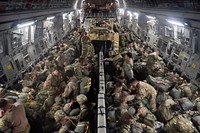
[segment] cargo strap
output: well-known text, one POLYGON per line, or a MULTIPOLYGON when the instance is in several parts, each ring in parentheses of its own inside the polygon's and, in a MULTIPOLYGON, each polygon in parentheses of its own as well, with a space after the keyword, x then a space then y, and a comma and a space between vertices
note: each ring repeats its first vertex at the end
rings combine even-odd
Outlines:
POLYGON ((86 127, 86 129, 85 133, 89 133, 89 122, 88 122, 84 124, 77 124, 77 126, 86 127))

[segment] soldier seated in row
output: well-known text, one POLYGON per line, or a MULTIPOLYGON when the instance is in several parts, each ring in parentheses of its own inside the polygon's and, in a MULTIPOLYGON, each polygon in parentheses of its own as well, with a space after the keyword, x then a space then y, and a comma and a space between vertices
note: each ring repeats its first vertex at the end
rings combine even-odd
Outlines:
POLYGON ((135 119, 139 122, 144 124, 154 129, 155 129, 157 119, 156 116, 147 108, 143 106, 145 105, 141 104, 143 103, 138 101, 134 103, 134 106, 137 111, 136 116, 135 114, 135 119))
POLYGON ((125 112, 122 117, 118 122, 117 125, 119 128, 120 129, 117 129, 116 133, 130 133, 131 129, 131 123, 135 120, 133 116, 128 113, 130 112, 125 112))
POLYGON ((181 109, 179 105, 178 104, 174 104, 171 108, 172 110, 172 114, 173 114, 172 118, 168 120, 167 124, 165 125, 164 130, 167 133, 193 133, 195 132, 195 128, 190 120, 184 115, 178 113, 178 111, 182 110, 181 109))
POLYGON ((45 101, 43 105, 43 111, 46 111, 44 110, 48 111, 53 104, 54 102, 54 98, 62 92, 62 90, 64 87, 65 86, 62 75, 60 71, 56 69, 53 69, 55 70, 51 73, 49 75, 46 80, 44 85, 44 89, 48 92, 48 97, 45 101))
POLYGON ((134 77, 133 69, 133 65, 132 54, 130 53, 125 53, 124 56, 123 71, 124 69, 124 77, 126 77, 127 81, 128 81, 134 77))
POLYGON ((1 112, 0 117, 0 130, 3 132, 7 132, 20 133, 18 132, 29 133, 30 131, 30 126, 28 121, 26 117, 25 110, 23 104, 18 103, 12 104, 7 101, 4 99, 0 99, 0 108, 1 112))
POLYGON ((71 130, 75 130, 73 131, 82 133, 87 132, 89 131, 89 125, 87 117, 89 112, 88 101, 86 96, 82 94, 81 94, 76 97, 76 101, 79 103, 80 107, 80 111, 77 115, 73 116, 67 116, 65 112, 61 110, 56 111, 54 115, 54 117, 57 122, 59 121, 62 125, 61 129, 59 130, 64 130, 68 132, 70 131, 70 126, 72 125, 75 126, 75 129, 71 129, 71 130))
POLYGON ((133 61, 135 58, 138 54, 134 48, 133 46, 133 42, 129 42, 128 46, 126 50, 127 51, 132 54, 133 61))
POLYGON ((148 56, 147 65, 147 69, 148 75, 157 76, 162 75, 164 71, 164 67, 165 65, 161 57, 159 57, 159 51, 155 51, 157 52, 150 53, 148 56))

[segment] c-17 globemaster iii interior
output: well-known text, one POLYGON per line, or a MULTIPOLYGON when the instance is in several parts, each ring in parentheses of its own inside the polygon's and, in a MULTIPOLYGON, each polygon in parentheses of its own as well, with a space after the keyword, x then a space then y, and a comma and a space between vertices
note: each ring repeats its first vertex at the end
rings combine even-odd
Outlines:
POLYGON ((0 133, 200 133, 200 1, 195 0, 94 0, 0 0, 0 133))

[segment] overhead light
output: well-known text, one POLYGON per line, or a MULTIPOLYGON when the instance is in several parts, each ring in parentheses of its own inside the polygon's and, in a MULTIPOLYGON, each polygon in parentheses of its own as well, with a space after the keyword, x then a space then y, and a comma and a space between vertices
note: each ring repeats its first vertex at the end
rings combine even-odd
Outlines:
POLYGON ((185 23, 183 23, 187 26, 189 24, 185 23))
POLYGON ((132 13, 136 16, 139 16, 139 13, 136 12, 132 13))
POLYGON ((37 21, 30 21, 28 22, 27 22, 20 24, 17 25, 18 28, 21 28, 29 26, 35 23, 37 21))
POLYGON ((149 16, 147 14, 147 18, 151 19, 155 19, 157 17, 149 16))
POLYGON ((78 11, 79 15, 82 11, 82 9, 79 9, 78 11))
POLYGON ((75 5, 74 3, 74 8, 76 11, 77 8, 78 0, 76 0, 75 5))
POLYGON ((69 13, 64 13, 63 16, 65 16, 69 13))
POLYGON ((179 26, 183 26, 184 28, 184 24, 180 22, 172 20, 167 20, 167 19, 165 20, 171 24, 173 24, 179 26))
POLYGON ((120 14, 124 15, 124 9, 122 8, 120 8, 118 9, 120 14))
POLYGON ((139 15, 139 13, 135 12, 132 14, 134 14, 137 19, 139 15))
POLYGON ((153 22, 154 21, 150 20, 148 21, 146 22, 149 23, 153 22))
POLYGON ((70 22, 72 21, 72 17, 74 12, 70 12, 70 14, 68 15, 70 22))
POLYGON ((54 24, 54 22, 50 21, 47 23, 54 24))
POLYGON ((47 20, 51 20, 55 18, 55 16, 51 16, 53 17, 47 17, 46 21, 47 20))
POLYGON ((133 14, 129 11, 127 11, 127 13, 128 15, 133 14))
POLYGON ((128 14, 131 18, 132 19, 133 14, 129 11, 127 11, 127 16, 128 14))
POLYGON ((147 21, 147 23, 156 22, 158 21, 154 19, 150 19, 152 20, 147 21))
POLYGON ((124 0, 123 1, 124 8, 128 7, 126 5, 126 1, 124 0))
POLYGON ((116 0, 116 1, 119 5, 120 8, 120 4, 119 0, 116 0))
POLYGON ((69 13, 64 13, 63 15, 63 19, 66 19, 66 17, 68 14, 69 13))

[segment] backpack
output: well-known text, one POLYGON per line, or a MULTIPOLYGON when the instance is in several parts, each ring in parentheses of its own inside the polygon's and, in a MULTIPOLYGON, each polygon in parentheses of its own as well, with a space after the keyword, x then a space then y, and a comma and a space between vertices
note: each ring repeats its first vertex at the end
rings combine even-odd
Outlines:
POLYGON ((91 85, 91 78, 87 77, 85 77, 81 79, 80 86, 80 94, 85 94, 85 95, 89 92, 91 85))
POLYGON ((178 118, 176 122, 178 124, 176 124, 178 129, 181 129, 178 131, 184 131, 184 133, 193 133, 195 129, 191 121, 186 118, 186 116, 182 115, 180 115, 176 117, 178 117, 178 118))
POLYGON ((191 120, 196 128, 197 128, 197 129, 200 133, 200 116, 195 116, 191 118, 191 120))
POLYGON ((156 104, 158 108, 161 104, 163 102, 168 99, 172 99, 173 98, 169 95, 165 93, 160 93, 162 94, 158 94, 158 96, 156 98, 156 104))
POLYGON ((170 97, 171 96, 175 99, 177 99, 181 97, 181 92, 182 94, 181 90, 179 90, 175 88, 174 88, 170 91, 169 95, 170 93, 170 97))
POLYGON ((90 125, 88 121, 83 121, 85 122, 78 122, 76 127, 74 131, 77 133, 89 133, 90 131, 89 127, 90 125))
POLYGON ((170 81, 166 80, 164 80, 160 77, 153 77, 149 75, 147 79, 148 84, 149 83, 154 87, 160 92, 167 92, 168 90, 172 85, 172 83, 170 81), (159 81, 161 81, 161 83, 156 83, 159 81))
POLYGON ((194 105, 193 104, 188 98, 185 98, 181 100, 180 99, 179 103, 183 110, 186 111, 193 110, 194 105))
POLYGON ((143 129, 140 123, 136 122, 135 122, 131 124, 131 133, 143 133, 143 129))

